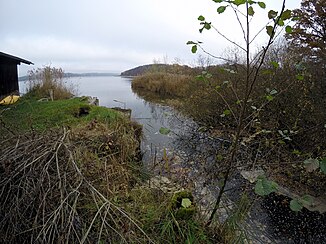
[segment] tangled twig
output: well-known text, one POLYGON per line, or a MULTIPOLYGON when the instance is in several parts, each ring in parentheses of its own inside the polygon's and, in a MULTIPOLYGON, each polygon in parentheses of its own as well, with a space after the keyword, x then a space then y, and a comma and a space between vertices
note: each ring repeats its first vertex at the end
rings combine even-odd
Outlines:
POLYGON ((102 145, 105 141, 98 141, 86 140, 80 141, 67 130, 45 134, 10 138, 0 150, 0 234, 5 242, 12 243, 97 243, 101 242, 128 243, 151 243, 151 240, 137 223, 120 207, 112 200, 113 194, 117 194, 118 185, 127 185, 130 178, 128 164, 122 161, 119 155, 125 157, 125 153, 120 153, 109 148, 104 150, 95 160, 94 153, 98 148, 98 144, 102 145), (115 175, 120 177, 110 177, 115 175))

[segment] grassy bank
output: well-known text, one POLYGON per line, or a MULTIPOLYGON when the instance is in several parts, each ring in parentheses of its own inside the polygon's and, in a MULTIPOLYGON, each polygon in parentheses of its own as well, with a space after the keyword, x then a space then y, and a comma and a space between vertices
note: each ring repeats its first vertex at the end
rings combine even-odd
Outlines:
POLYGON ((119 112, 107 108, 89 105, 85 98, 50 101, 39 101, 30 97, 22 97, 16 104, 0 107, 1 134, 0 163, 0 190, 1 194, 0 211, 2 218, 0 225, 0 234, 4 243, 21 243, 25 242, 48 243, 58 242, 75 243, 214 243, 194 215, 189 215, 186 219, 176 217, 176 211, 182 206, 172 207, 171 202, 173 192, 168 193, 161 190, 160 186, 151 186, 146 182, 150 177, 145 173, 140 161, 140 151, 141 127, 119 112))
POLYGON ((63 126, 74 126, 80 124, 85 124, 95 119, 101 122, 108 123, 113 121, 118 118, 118 112, 102 107, 88 105, 87 98, 76 98, 64 100, 46 101, 41 102, 33 99, 22 97, 16 104, 5 107, 1 107, 1 116, 2 126, 0 130, 2 136, 7 132, 11 132, 5 129, 9 127, 13 133, 18 134, 30 130, 34 130, 41 132, 50 128, 59 128, 63 126))

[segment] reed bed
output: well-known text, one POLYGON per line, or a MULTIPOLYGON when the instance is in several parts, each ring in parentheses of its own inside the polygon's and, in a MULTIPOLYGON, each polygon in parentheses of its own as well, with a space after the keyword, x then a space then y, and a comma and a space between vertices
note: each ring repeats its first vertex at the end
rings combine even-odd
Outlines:
POLYGON ((143 90, 155 93, 161 96, 173 96, 182 98, 187 96, 191 85, 191 81, 194 79, 193 76, 181 74, 176 74, 160 72, 155 72, 151 73, 147 73, 141 76, 134 77, 132 84, 132 88, 136 90, 143 90))

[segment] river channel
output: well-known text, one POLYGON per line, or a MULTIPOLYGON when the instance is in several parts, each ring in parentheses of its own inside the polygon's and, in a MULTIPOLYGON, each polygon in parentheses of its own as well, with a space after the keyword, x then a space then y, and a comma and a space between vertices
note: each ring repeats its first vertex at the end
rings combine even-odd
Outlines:
MULTIPOLYGON (((132 110, 131 118, 143 125, 144 137, 142 141, 142 148, 144 164, 162 175, 166 170, 172 171, 183 181, 185 186, 191 186, 200 200, 202 206, 211 204, 216 196, 217 188, 212 179, 207 179, 204 171, 209 169, 208 165, 214 164, 215 153, 218 147, 225 146, 228 142, 212 138, 204 132, 200 132, 196 123, 190 119, 186 118, 170 107, 145 101, 131 90, 131 78, 118 76, 77 77, 66 79, 67 83, 73 84, 80 96, 90 96, 99 98, 100 106, 113 107, 118 107, 132 110), (171 132, 164 136, 159 132, 161 128, 168 128, 171 132), (166 166, 164 157, 169 159, 170 165, 166 166)), ((312 243, 317 242, 326 243, 326 216, 306 211, 296 214, 281 206, 282 198, 279 202, 276 196, 265 200, 261 199, 255 203, 250 214, 250 220, 246 223, 250 229, 249 238, 254 243, 312 243)), ((240 186, 244 180, 239 175, 237 179, 233 180, 233 186, 240 186)), ((20 90, 24 94, 26 83, 20 81, 20 90)), ((234 194, 240 194, 238 189, 234 194)))

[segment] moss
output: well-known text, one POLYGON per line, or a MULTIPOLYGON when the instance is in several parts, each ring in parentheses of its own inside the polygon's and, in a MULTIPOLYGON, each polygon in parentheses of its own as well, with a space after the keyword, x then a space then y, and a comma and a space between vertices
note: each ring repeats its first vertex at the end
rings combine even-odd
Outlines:
POLYGON ((174 214, 177 220, 178 219, 190 219, 194 215, 196 208, 195 210, 194 199, 192 193, 188 191, 177 191, 179 192, 175 192, 171 200, 171 205, 170 207, 174 214), (185 208, 186 207, 182 206, 182 200, 184 199, 188 199, 191 201, 191 205, 185 208))

